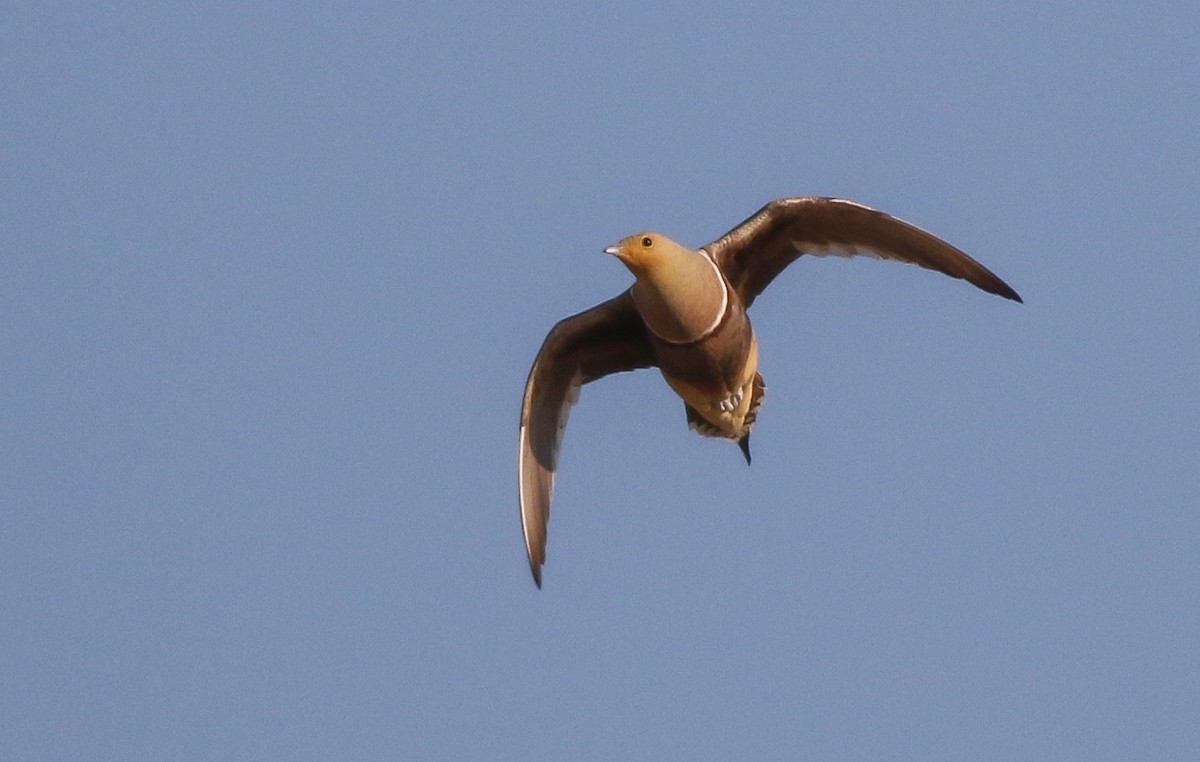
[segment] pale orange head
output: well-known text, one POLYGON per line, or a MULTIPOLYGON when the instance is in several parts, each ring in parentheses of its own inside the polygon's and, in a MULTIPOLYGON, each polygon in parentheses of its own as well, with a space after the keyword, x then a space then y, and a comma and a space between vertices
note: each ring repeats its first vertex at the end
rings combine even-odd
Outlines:
POLYGON ((664 235, 652 232, 643 232, 625 238, 613 246, 606 248, 605 252, 615 256, 636 276, 640 277, 661 268, 685 249, 664 235))

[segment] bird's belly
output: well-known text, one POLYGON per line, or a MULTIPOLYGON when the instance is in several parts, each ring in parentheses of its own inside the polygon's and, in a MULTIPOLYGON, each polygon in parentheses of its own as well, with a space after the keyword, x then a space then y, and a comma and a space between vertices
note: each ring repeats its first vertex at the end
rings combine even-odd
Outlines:
POLYGON ((757 368, 757 344, 752 332, 748 341, 740 344, 740 352, 720 353, 716 347, 695 346, 660 353, 658 359, 661 372, 669 386, 702 417, 729 438, 738 438, 745 433, 746 418, 753 400, 753 386, 757 368))

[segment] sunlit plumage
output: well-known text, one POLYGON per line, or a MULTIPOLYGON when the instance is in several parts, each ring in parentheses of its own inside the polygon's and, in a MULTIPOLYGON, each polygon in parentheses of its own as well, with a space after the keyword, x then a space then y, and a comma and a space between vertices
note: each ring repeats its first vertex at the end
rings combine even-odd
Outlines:
POLYGON ((764 384, 757 370, 758 345, 746 310, 779 273, 800 255, 870 256, 914 264, 967 281, 985 291, 1020 302, 1018 294, 996 275, 957 248, 906 222, 854 202, 834 198, 806 197, 775 200, 714 242, 694 251, 658 233, 638 233, 605 250, 619 259, 636 277, 632 287, 614 298, 559 322, 548 334, 534 362, 526 384, 520 420, 519 495, 523 530, 531 572, 539 588, 558 451, 569 411, 582 385, 612 373, 657 366, 668 384, 684 402, 687 423, 701 434, 735 440, 750 463, 749 437, 763 399, 764 384))

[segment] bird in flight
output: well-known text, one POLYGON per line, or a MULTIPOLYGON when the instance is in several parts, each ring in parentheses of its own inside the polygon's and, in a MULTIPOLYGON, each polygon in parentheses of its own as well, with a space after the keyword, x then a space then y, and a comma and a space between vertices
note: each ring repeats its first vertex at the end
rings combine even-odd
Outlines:
POLYGON ((711 244, 692 251, 659 233, 647 232, 630 236, 604 250, 622 262, 636 278, 633 286, 612 299, 558 322, 549 332, 534 361, 525 388, 520 419, 518 465, 520 510, 527 555, 534 580, 539 588, 558 453, 570 409, 582 385, 614 373, 657 366, 667 383, 683 401, 688 426, 703 435, 733 440, 750 463, 749 437, 766 390, 757 368, 758 345, 746 310, 775 277, 800 255, 868 256, 913 264, 967 281, 985 291, 1019 302, 1021 297, 995 274, 954 246, 904 221, 850 200, 821 197, 776 199, 711 244))

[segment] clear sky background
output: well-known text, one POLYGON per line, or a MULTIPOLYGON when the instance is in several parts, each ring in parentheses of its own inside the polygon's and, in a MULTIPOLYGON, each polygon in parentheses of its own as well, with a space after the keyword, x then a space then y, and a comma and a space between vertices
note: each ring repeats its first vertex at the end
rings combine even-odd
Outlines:
POLYGON ((662 3, 207 4, 201 9, 157 3, 9 5, 0 31, 0 757, 7 759, 1200 759, 1200 5, 1178 3, 662 3), (524 556, 516 498, 517 417, 526 371, 551 324, 625 289, 631 276, 601 249, 647 227, 699 247, 777 196, 842 195, 913 221, 974 255, 1023 294, 1023 307, 917 268, 868 260, 800 259, 753 307, 769 391, 748 469, 733 445, 697 437, 657 372, 626 373, 586 388, 566 433, 542 592, 534 588, 524 556))

